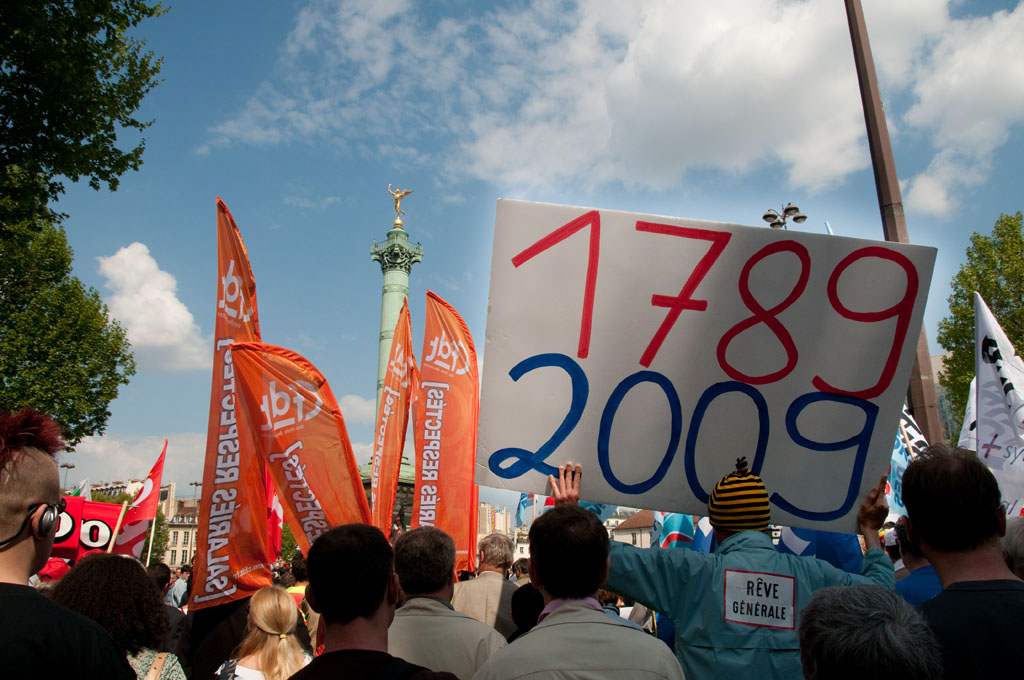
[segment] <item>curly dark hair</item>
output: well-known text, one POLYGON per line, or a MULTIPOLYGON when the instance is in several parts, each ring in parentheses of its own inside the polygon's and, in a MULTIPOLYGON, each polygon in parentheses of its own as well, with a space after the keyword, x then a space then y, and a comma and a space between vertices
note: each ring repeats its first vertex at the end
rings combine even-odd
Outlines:
POLYGON ((169 626, 160 594, 143 566, 136 559, 116 554, 94 553, 85 556, 56 584, 51 596, 52 600, 95 621, 108 631, 119 648, 125 653, 136 654, 143 648, 159 649, 168 634, 169 626))

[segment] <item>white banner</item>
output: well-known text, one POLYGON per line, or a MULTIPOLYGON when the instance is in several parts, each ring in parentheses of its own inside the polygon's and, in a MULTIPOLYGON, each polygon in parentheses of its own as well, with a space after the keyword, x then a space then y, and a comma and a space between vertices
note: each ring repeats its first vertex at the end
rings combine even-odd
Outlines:
POLYGON ((838 531, 853 531, 860 499, 886 473, 907 387, 935 256, 933 248, 627 213, 501 200, 497 206, 475 482, 496 487, 543 494, 554 467, 569 460, 584 464, 583 493, 587 500, 705 515, 709 490, 743 455, 771 493, 773 523, 838 531))
POLYGON ((975 392, 976 396, 976 431, 977 454, 991 469, 999 482, 1008 516, 1020 514, 1024 504, 1024 391, 1024 364, 981 296, 975 292, 976 364, 975 392))

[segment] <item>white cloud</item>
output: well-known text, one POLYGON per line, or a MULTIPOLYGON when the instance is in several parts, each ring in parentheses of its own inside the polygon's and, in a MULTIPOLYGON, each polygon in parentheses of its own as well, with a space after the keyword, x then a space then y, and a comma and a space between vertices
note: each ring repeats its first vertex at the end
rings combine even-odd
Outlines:
MULTIPOLYGON (((76 467, 68 473, 68 485, 76 485, 87 476, 92 483, 145 478, 155 463, 163 446, 164 438, 153 436, 108 434, 98 437, 87 437, 78 444, 75 451, 60 453, 60 462, 71 462, 76 467)), ((206 433, 185 432, 167 435, 168 445, 162 483, 177 482, 176 494, 180 497, 191 495, 193 490, 188 484, 192 481, 201 481, 205 456, 206 433)))
POLYGON ((376 396, 368 399, 355 394, 347 394, 341 396, 339 400, 339 406, 347 423, 369 424, 373 425, 376 418, 376 396))
POLYGON ((298 196, 284 197, 284 204, 292 206, 307 209, 322 211, 334 204, 340 202, 340 197, 336 196, 332 196, 316 199, 298 196))
MULTIPOLYGON (((470 8, 466 18, 439 18, 420 5, 404 1, 361 3, 338 0, 315 0, 300 11, 277 66, 241 111, 213 129, 208 145, 325 142, 414 164, 433 164, 454 181, 476 178, 498 184, 508 196, 530 188, 571 185, 591 191, 610 184, 663 190, 709 170, 737 174, 775 165, 791 186, 813 191, 828 188, 869 165, 863 118, 845 13, 842 4, 776 0, 729 0, 708 4, 662 0, 586 2, 573 6, 540 0, 513 8, 470 8)), ((1024 116, 1024 7, 986 17, 953 20, 942 0, 867 1, 865 7, 877 69, 881 78, 889 109, 891 135, 920 134, 934 147, 935 163, 911 184, 911 195, 943 193, 985 177, 990 155, 1024 116), (970 165, 966 180, 940 174, 953 152, 970 165)))
POLYGON ((106 277, 105 287, 112 292, 106 300, 112 316, 125 326, 139 370, 174 372, 208 369, 212 366, 211 340, 202 337, 200 329, 187 307, 176 296, 177 283, 175 277, 161 269, 144 244, 135 242, 110 256, 97 258, 100 273, 106 277))

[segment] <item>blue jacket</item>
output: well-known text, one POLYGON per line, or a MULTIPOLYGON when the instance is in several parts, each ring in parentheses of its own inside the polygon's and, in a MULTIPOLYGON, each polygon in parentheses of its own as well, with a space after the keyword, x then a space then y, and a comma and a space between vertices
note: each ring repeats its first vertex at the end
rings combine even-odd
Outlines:
POLYGON ((676 624, 676 654, 688 679, 803 678, 797 634, 800 612, 818 588, 837 585, 874 584, 894 589, 894 568, 883 550, 874 548, 865 553, 861 575, 847 573, 823 561, 776 552, 769 535, 754 531, 744 531, 727 538, 711 555, 684 549, 642 549, 612 541, 608 587, 671 617, 676 624))

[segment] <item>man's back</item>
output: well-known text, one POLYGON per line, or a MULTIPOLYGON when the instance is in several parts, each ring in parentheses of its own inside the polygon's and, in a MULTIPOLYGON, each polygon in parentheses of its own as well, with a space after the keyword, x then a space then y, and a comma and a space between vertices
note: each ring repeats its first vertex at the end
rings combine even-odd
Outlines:
POLYGON ((1024 667, 1024 648, 1020 644, 1021 625, 1024 620, 1024 582, 1013 580, 993 580, 953 583, 935 597, 921 604, 920 608, 941 646, 947 678, 977 678, 1018 677, 1024 667))
POLYGON ((380 651, 344 649, 339 651, 326 652, 317 657, 307 666, 292 676, 290 680, 459 680, 456 676, 446 672, 434 672, 380 651))
POLYGON ((589 680, 597 678, 650 680, 659 679, 683 680, 683 672, 674 656, 664 643, 631 626, 618 622, 603 612, 592 608, 581 601, 570 601, 554 610, 531 630, 506 647, 495 652, 473 680, 512 680, 518 678, 572 680, 589 680))
POLYGON ((95 622, 52 602, 28 586, 0 582, 0 667, 4 678, 12 680, 20 678, 109 678, 114 680, 127 679, 136 677, 125 655, 118 650, 107 632, 95 622))
POLYGON ((515 584, 507 580, 499 573, 491 571, 482 571, 477 578, 456 584, 452 604, 455 610, 493 627, 503 636, 507 638, 516 628, 511 616, 511 598, 518 588, 515 584))
POLYGON ((445 603, 432 598, 416 597, 408 600, 396 613, 388 634, 389 653, 411 662, 438 671, 448 671, 459 677, 468 679, 479 669, 493 652, 507 645, 505 639, 493 628, 453 609, 445 603))

